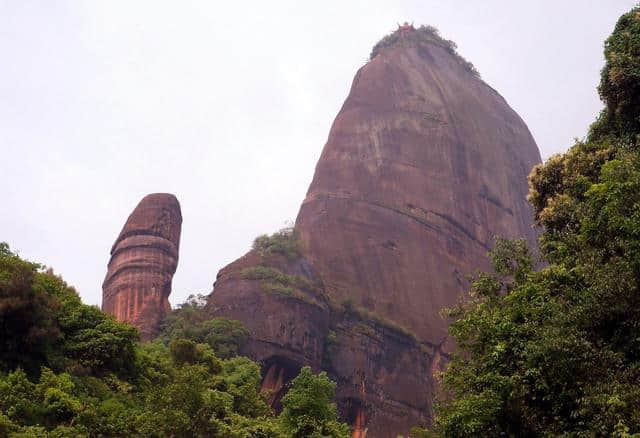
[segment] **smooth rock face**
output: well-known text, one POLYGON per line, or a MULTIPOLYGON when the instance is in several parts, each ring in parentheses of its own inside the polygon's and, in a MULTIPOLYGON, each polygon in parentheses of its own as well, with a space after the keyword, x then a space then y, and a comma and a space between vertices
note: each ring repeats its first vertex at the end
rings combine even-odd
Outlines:
POLYGON ((253 252, 221 270, 207 306, 211 316, 226 316, 244 321, 252 336, 243 353, 263 363, 264 389, 277 393, 301 365, 326 370, 338 384, 336 398, 342 415, 353 427, 353 437, 392 437, 406 433, 413 425, 430 423, 437 384, 433 373, 442 369, 453 346, 447 335, 447 322, 439 315, 442 308, 452 306, 468 289, 467 275, 490 268, 486 254, 492 246, 494 236, 523 237, 535 246, 531 209, 526 201, 528 172, 540 159, 538 149, 525 124, 498 93, 475 76, 464 64, 444 46, 428 42, 403 41, 385 49, 358 71, 348 97, 335 120, 295 224, 301 253, 297 261, 273 258, 265 264, 284 273, 307 276, 324 298, 313 305, 302 294, 282 295, 266 294, 263 281, 241 275, 246 269, 266 263, 253 252))
POLYGON ((401 44, 385 49, 357 73, 348 97, 334 122, 296 222, 306 255, 323 280, 327 293, 337 300, 349 297, 357 303, 414 331, 421 340, 435 346, 442 344, 446 337, 446 322, 439 316, 440 309, 452 305, 468 287, 464 277, 478 269, 489 269, 486 252, 492 247, 494 236, 525 237, 535 245, 531 208, 527 202, 527 175, 540 158, 537 147, 525 124, 498 93, 472 74, 446 48, 424 42, 407 46, 401 44))
POLYGON ((179 203, 175 196, 170 194, 151 194, 143 198, 129 217, 111 250, 111 256, 103 286, 102 310, 115 316, 118 320, 128 322, 140 329, 142 340, 150 340, 157 332, 158 324, 170 310, 168 298, 171 292, 171 282, 177 266, 182 217, 179 203))

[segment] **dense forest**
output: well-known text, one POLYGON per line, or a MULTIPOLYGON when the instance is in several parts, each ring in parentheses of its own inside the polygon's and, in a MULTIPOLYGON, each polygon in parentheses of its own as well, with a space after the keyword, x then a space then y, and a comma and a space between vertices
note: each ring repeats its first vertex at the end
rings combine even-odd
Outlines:
POLYGON ((268 395, 260 392, 260 367, 255 362, 237 355, 238 347, 246 336, 246 330, 236 321, 221 319, 206 320, 202 316, 200 301, 194 296, 168 317, 161 335, 153 342, 139 344, 137 330, 92 306, 84 305, 75 290, 43 266, 24 260, 10 250, 7 244, 0 244, 0 437, 184 437, 349 437, 348 426, 339 422, 334 401, 335 384, 323 373, 315 374, 306 366, 291 383, 288 392, 282 399, 282 411, 277 417, 266 402, 268 395))

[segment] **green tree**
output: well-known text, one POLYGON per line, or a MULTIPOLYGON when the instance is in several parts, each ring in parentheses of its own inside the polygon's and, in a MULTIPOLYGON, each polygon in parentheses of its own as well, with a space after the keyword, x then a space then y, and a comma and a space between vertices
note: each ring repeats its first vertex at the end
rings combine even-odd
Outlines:
POLYGON ((204 335, 202 341, 211 346, 218 356, 222 358, 230 358, 238 355, 239 349, 247 340, 249 336, 249 332, 240 321, 224 318, 215 318, 204 322, 201 325, 204 335))
POLYGON ((131 374, 135 356, 135 346, 138 339, 137 331, 131 326, 118 322, 111 316, 105 314, 95 307, 82 304, 77 292, 62 279, 40 265, 26 261, 11 252, 5 243, 0 248, 0 369, 10 370, 20 366, 31 375, 37 374, 43 365, 59 371, 72 368, 88 374, 103 374, 113 372, 120 375, 131 374))
POLYGON ((18 366, 22 367, 30 373, 37 373, 42 363, 46 362, 47 358, 51 353, 54 345, 60 338, 60 332, 55 319, 57 302, 35 283, 40 265, 23 260, 11 251, 6 243, 0 243, 0 369, 11 370, 18 366))
POLYGON ((205 310, 206 298, 202 295, 191 295, 185 302, 167 316, 163 322, 160 336, 165 342, 169 343, 177 339, 188 339, 198 343, 204 343, 209 345, 219 358, 230 358, 238 355, 239 349, 248 340, 249 332, 240 321, 226 318, 210 318, 205 310))
POLYGON ((614 135, 621 143, 638 146, 640 129, 640 20, 638 16, 638 7, 625 14, 618 20, 613 33, 606 41, 604 52, 606 63, 602 71, 600 84, 598 89, 601 97, 606 106, 593 132, 596 136, 605 135, 614 135))
POLYGON ((299 374, 291 383, 291 387, 281 401, 283 408, 280 418, 283 430, 287 436, 299 438, 318 438, 322 437, 345 438, 350 436, 349 427, 345 424, 339 422, 336 406, 332 402, 334 397, 336 384, 329 379, 324 371, 315 376, 309 367, 303 367, 299 374))

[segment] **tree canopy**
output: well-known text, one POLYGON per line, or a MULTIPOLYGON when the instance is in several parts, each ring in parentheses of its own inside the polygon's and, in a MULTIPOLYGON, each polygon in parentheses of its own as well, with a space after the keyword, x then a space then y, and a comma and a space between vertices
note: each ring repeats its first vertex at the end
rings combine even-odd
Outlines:
POLYGON ((60 278, 42 266, 22 259, 2 243, 0 247, 0 437, 26 438, 135 437, 181 437, 276 438, 293 437, 301 427, 318 437, 347 437, 349 428, 338 421, 333 399, 336 385, 323 374, 315 375, 307 367, 291 385, 290 396, 281 415, 277 417, 260 391, 261 377, 259 364, 238 355, 238 350, 248 333, 238 321, 223 319, 207 319, 202 309, 202 300, 192 297, 167 319, 162 336, 151 343, 139 344, 136 329, 103 313, 96 307, 84 305, 75 291, 60 278))

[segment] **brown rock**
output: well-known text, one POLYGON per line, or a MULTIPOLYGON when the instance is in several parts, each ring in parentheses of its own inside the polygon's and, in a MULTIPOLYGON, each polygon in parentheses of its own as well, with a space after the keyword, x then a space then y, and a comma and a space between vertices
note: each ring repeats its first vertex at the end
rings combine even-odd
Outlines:
POLYGON ((214 294, 210 296, 207 308, 211 316, 223 316, 242 321, 252 335, 241 352, 263 363, 265 377, 262 389, 269 390, 274 396, 272 400, 276 406, 284 383, 296 376, 302 365, 309 365, 318 371, 322 366, 326 339, 331 321, 330 306, 324 294, 322 286, 312 267, 302 256, 288 257, 277 252, 263 257, 254 250, 221 270, 217 277, 214 294))
POLYGON ((486 253, 492 246, 494 236, 524 237, 535 246, 531 209, 526 201, 528 172, 540 159, 539 151, 525 124, 497 92, 478 78, 465 62, 439 38, 423 38, 422 30, 410 30, 398 35, 395 44, 377 50, 377 55, 357 72, 347 99, 334 122, 295 225, 301 254, 294 260, 272 257, 267 262, 253 251, 221 271, 207 305, 212 315, 236 318, 248 325, 252 337, 244 353, 264 363, 266 389, 278 390, 303 364, 326 370, 338 382, 337 397, 342 414, 354 427, 354 436, 383 437, 405 434, 412 425, 430 422, 436 384, 433 374, 443 367, 453 346, 447 336, 447 322, 440 317, 441 308, 452 306, 469 288, 465 276, 489 267, 486 253), (301 275, 314 282, 323 297, 315 308, 301 293, 277 296, 265 292, 264 279, 243 277, 240 272, 265 264, 286 273, 301 275))
POLYGON ((525 237, 535 245, 531 210, 527 200, 527 175, 540 158, 537 147, 525 124, 500 95, 476 76, 444 46, 426 43, 398 44, 383 50, 357 73, 348 97, 334 122, 296 222, 306 255, 324 282, 328 294, 338 301, 347 298, 414 331, 420 340, 439 346, 446 338, 446 325, 439 314, 440 309, 452 305, 467 288, 464 277, 478 269, 488 269, 486 253, 492 246, 494 236, 525 237))
POLYGON ((150 340, 157 332, 158 324, 170 309, 168 298, 171 292, 171 282, 177 266, 182 217, 179 203, 173 194, 151 194, 143 198, 129 217, 111 250, 111 256, 103 286, 102 310, 115 316, 118 320, 128 322, 140 329, 142 340, 150 340))

